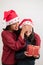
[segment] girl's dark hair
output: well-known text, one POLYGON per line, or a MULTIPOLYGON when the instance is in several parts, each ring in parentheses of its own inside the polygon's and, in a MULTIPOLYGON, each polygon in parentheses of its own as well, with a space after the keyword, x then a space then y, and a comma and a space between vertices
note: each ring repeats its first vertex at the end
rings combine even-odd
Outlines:
POLYGON ((6 28, 2 30, 9 30, 11 25, 7 25, 9 26, 6 26, 6 28))
POLYGON ((32 32, 28 38, 25 33, 25 39, 29 42, 27 43, 32 43, 30 44, 35 45, 36 39, 35 41, 34 30, 32 27, 32 32))

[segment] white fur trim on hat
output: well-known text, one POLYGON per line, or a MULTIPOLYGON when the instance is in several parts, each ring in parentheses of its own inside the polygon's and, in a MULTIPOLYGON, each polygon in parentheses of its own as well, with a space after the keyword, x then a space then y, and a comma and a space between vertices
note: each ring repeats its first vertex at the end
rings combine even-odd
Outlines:
POLYGON ((28 24, 26 25, 31 25, 33 28, 33 23, 27 21, 25 22, 19 27, 22 28, 22 26, 28 24))
POLYGON ((19 22, 19 17, 16 17, 16 18, 9 20, 11 21, 6 22, 6 26, 19 22))

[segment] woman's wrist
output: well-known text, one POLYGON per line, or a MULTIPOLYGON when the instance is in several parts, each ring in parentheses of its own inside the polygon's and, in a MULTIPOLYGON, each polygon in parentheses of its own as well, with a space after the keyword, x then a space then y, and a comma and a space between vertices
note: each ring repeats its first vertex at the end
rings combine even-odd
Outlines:
POLYGON ((24 33, 21 31, 20 35, 22 38, 23 40, 24 38, 24 33))

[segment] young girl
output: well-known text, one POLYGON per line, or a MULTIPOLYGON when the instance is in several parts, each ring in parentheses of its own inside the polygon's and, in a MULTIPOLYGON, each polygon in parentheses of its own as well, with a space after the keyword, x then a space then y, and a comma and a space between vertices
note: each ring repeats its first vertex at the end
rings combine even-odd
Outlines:
MULTIPOLYGON (((25 51, 26 51, 27 48, 30 44, 36 46, 40 46, 40 38, 38 34, 34 33, 33 28, 32 20, 30 19, 24 19, 20 24, 20 25, 22 28, 22 29, 25 28, 23 29, 28 29, 25 33, 24 37, 26 42, 26 47, 23 49, 17 52, 16 53, 16 58, 18 62, 17 61, 17 65, 35 65, 35 59, 40 57, 35 57, 26 55, 25 51)), ((21 30, 21 28, 19 31, 18 29, 19 35, 21 30)))
POLYGON ((23 28, 18 38, 18 40, 15 39, 17 38, 16 34, 13 32, 15 29, 17 31, 19 26, 19 19, 18 16, 14 10, 9 10, 9 11, 6 11, 4 12, 4 19, 6 21, 6 28, 2 31, 2 41, 3 41, 2 65, 15 65, 16 62, 16 59, 15 59, 15 51, 17 51, 23 48, 23 47, 25 47, 26 44, 25 44, 25 41, 24 41, 24 34, 26 32, 26 29, 25 30, 23 28), (24 31, 23 31, 24 30, 24 31))

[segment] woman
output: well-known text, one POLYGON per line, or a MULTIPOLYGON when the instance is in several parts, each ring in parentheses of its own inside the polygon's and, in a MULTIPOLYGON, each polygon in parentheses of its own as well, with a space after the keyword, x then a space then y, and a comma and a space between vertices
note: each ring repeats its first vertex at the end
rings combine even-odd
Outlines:
POLYGON ((16 34, 12 31, 16 30, 17 32, 19 25, 19 20, 18 16, 14 10, 8 10, 10 11, 5 11, 4 14, 4 19, 6 22, 6 28, 2 31, 2 35, 3 47, 2 60, 2 65, 15 65, 16 61, 15 56, 15 51, 17 51, 23 48, 24 46, 25 48, 26 43, 25 45, 24 37, 24 33, 26 32, 26 28, 25 30, 23 29, 22 29, 20 34, 18 38, 18 40, 15 39, 17 38, 16 34), (24 30, 24 31, 23 32, 23 30, 24 30))
MULTIPOLYGON (((38 59, 39 57, 28 56, 27 53, 29 52, 25 52, 28 46, 30 45, 39 46, 40 48, 40 38, 38 34, 34 33, 33 28, 32 20, 30 19, 24 19, 20 24, 20 26, 23 30, 23 28, 28 30, 26 31, 24 36, 26 43, 26 47, 25 48, 21 50, 16 52, 16 59, 18 60, 17 65, 35 65, 35 59, 38 59)), ((20 34, 21 29, 18 31, 19 33, 20 34)))

